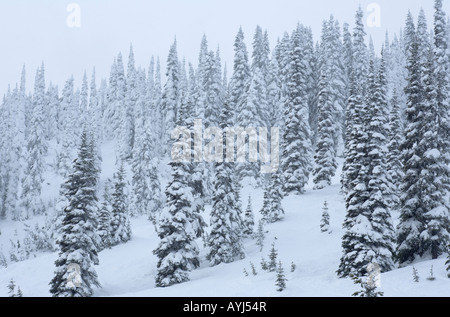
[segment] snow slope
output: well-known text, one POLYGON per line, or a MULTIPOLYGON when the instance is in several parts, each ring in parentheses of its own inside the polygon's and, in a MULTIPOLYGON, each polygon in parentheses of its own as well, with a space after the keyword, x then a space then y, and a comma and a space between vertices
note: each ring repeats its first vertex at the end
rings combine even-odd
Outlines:
MULTIPOLYGON (((216 267, 209 267, 202 241, 198 241, 201 250, 202 262, 201 267, 190 274, 191 281, 186 283, 166 288, 154 288, 157 259, 152 253, 159 241, 152 223, 144 216, 132 220, 133 238, 129 243, 100 252, 100 264, 96 268, 102 288, 95 290, 95 296, 136 297, 272 297, 280 296, 293 297, 348 297, 361 288, 348 279, 338 279, 335 273, 338 267, 341 254, 341 239, 343 232, 341 225, 345 216, 344 199, 340 192, 339 178, 335 177, 333 186, 320 191, 313 191, 310 186, 305 195, 287 197, 283 203, 286 213, 282 222, 266 226, 267 233, 262 253, 255 241, 250 239, 245 240, 246 259, 230 264, 223 264, 216 267), (275 286, 275 273, 263 272, 260 264, 262 256, 267 260, 272 243, 274 243, 284 267, 287 280, 287 289, 281 293, 277 292, 275 286), (320 222, 324 200, 328 202, 329 206, 331 234, 320 232, 320 222), (255 277, 251 272, 250 261, 254 264, 258 273, 255 277), (292 261, 297 267, 294 273, 290 271, 292 261), (243 274, 245 268, 249 276, 243 274)), ((416 284, 412 279, 412 266, 395 270, 381 275, 381 290, 388 297, 450 297, 450 281, 445 270, 445 257, 432 261, 424 260, 413 265, 419 271, 420 281, 416 284), (432 265, 434 270, 435 282, 427 280, 432 265)), ((44 253, 25 261, 11 264, 6 268, 0 268, 0 296, 8 296, 7 284, 13 278, 26 297, 43 297, 50 296, 48 285, 53 276, 54 268, 57 253, 44 253)), ((259 189, 255 190, 250 186, 245 186, 241 196, 245 208, 248 195, 252 194, 253 208, 257 220, 262 204, 263 191, 259 189)), ((0 239, 13 236, 16 227, 19 232, 23 226, 19 223, 3 222, 0 228, 2 235, 0 239)), ((102 180, 112 176, 114 163, 111 155, 105 155, 103 164, 108 167, 103 170, 102 180)))

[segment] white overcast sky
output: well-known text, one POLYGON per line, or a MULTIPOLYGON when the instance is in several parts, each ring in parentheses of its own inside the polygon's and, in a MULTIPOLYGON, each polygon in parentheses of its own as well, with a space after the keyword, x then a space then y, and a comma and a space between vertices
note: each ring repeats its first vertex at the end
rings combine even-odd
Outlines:
MULTIPOLYGON (((220 45, 222 61, 228 63, 228 73, 232 74, 233 42, 239 26, 243 26, 249 50, 256 25, 268 30, 272 47, 285 31, 291 32, 298 22, 312 27, 316 41, 320 36, 322 21, 332 14, 342 23, 348 22, 352 27, 355 13, 360 4, 365 12, 369 4, 376 3, 381 9, 381 27, 368 27, 367 32, 372 35, 377 49, 381 47, 386 30, 392 35, 403 27, 408 8, 416 18, 421 7, 425 9, 430 29, 433 22, 433 0, 380 0, 376 1, 354 0, 339 1, 335 0, 116 0, 1 0, 0 5, 0 37, 2 44, 0 55, 0 92, 3 96, 9 84, 14 85, 19 81, 21 69, 25 63, 27 71, 27 89, 31 92, 36 68, 44 61, 46 69, 46 83, 52 82, 61 86, 73 73, 78 87, 85 69, 89 77, 95 65, 97 72, 97 83, 100 77, 108 78, 111 64, 115 56, 121 51, 127 63, 129 47, 133 43, 137 65, 147 68, 152 55, 159 56, 163 67, 171 44, 177 36, 179 57, 196 64, 202 35, 206 34, 211 50, 220 45), (66 10, 69 3, 77 3, 81 9, 81 28, 68 28, 66 21, 70 13, 66 10)), ((450 0, 444 0, 444 9, 449 12, 450 0)))

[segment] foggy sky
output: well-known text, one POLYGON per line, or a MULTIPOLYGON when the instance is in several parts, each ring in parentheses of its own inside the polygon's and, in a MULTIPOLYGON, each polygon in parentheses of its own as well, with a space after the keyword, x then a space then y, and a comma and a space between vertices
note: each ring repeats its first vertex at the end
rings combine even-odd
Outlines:
MULTIPOLYGON (((19 81, 22 65, 26 64, 27 76, 27 90, 32 91, 36 69, 44 60, 46 71, 46 85, 51 81, 62 89, 65 80, 73 74, 78 88, 85 69, 89 77, 95 65, 98 85, 101 78, 108 78, 111 64, 117 53, 122 52, 126 67, 131 42, 133 46, 137 65, 147 69, 152 55, 159 56, 164 70, 169 48, 176 35, 179 56, 196 65, 202 35, 206 34, 210 49, 215 50, 220 46, 222 62, 227 64, 229 77, 232 72, 234 38, 241 25, 244 31, 250 53, 253 34, 257 25, 268 30, 272 48, 285 31, 291 32, 298 22, 312 27, 316 42, 320 37, 322 22, 332 14, 342 24, 346 22, 353 26, 355 12, 360 4, 365 12, 370 3, 377 3, 381 9, 381 27, 367 27, 365 31, 373 37, 376 49, 380 49, 387 30, 392 38, 403 26, 409 8, 416 19, 420 8, 424 8, 427 15, 429 27, 433 26, 433 0, 382 0, 374 1, 352 0, 338 1, 332 0, 74 0, 2 0, 0 4, 0 37, 2 44, 0 54, 0 94, 4 94, 9 83, 12 87, 19 81), (66 21, 70 13, 65 10, 70 3, 76 3, 81 7, 80 28, 70 28, 66 21)), ((449 12, 450 5, 448 0, 443 2, 445 10, 449 12)))

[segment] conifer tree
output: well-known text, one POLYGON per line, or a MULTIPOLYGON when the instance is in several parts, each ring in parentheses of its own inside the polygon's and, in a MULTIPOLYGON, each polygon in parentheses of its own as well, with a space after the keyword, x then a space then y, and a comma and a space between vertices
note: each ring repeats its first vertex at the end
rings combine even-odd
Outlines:
POLYGON ((259 220, 258 225, 257 231, 255 234, 256 244, 260 247, 260 251, 261 253, 264 246, 265 234, 264 228, 264 224, 263 220, 259 220))
POLYGON ((400 146, 403 141, 403 125, 401 119, 400 101, 396 90, 394 90, 392 99, 390 103, 391 105, 391 110, 389 118, 389 128, 387 162, 387 171, 392 182, 391 193, 392 209, 395 210, 399 208, 400 192, 401 181, 403 177, 402 171, 403 169, 402 163, 400 157, 400 146))
POLYGON ((269 181, 266 187, 266 191, 264 195, 264 206, 262 212, 263 216, 263 220, 267 223, 273 223, 281 220, 284 214, 284 210, 281 203, 283 198, 282 191, 281 192, 282 185, 279 173, 277 172, 270 175, 269 181))
POLYGON ((24 176, 22 179, 22 184, 21 203, 27 218, 31 215, 42 213, 42 203, 40 198, 43 180, 43 174, 45 167, 45 163, 44 159, 49 147, 45 139, 44 128, 44 120, 43 116, 45 104, 45 87, 44 64, 37 71, 36 76, 31 115, 30 130, 27 141, 26 167, 24 171, 24 176))
POLYGON ((330 220, 330 216, 328 210, 328 203, 325 201, 324 203, 321 221, 320 225, 321 231, 322 232, 329 232, 330 220))
POLYGON ((268 270, 272 272, 275 271, 276 271, 277 266, 277 262, 278 252, 275 248, 275 244, 273 242, 272 247, 269 256, 268 270))
POLYGON ((131 226, 129 218, 129 212, 127 204, 127 199, 125 189, 126 185, 125 178, 126 177, 123 162, 120 165, 115 177, 114 190, 112 196, 112 216, 111 225, 112 245, 114 246, 119 244, 128 242, 132 238, 131 226))
MULTIPOLYGON (((238 259, 243 259, 245 256, 242 243, 243 227, 242 219, 237 204, 235 190, 233 183, 234 170, 231 163, 223 162, 217 162, 215 165, 215 173, 216 177, 214 183, 213 205, 211 213, 211 230, 208 241, 209 251, 207 256, 212 266, 222 263, 230 263, 238 259)), ((221 127, 224 131, 228 125, 230 118, 230 110, 229 103, 225 103, 221 116, 221 127)), ((225 138, 223 141, 224 144, 222 156, 224 161, 226 146, 225 138)))
POLYGON ((285 121, 283 154, 281 164, 283 173, 284 191, 285 194, 303 194, 305 186, 309 179, 312 158, 309 119, 309 107, 307 103, 306 88, 306 82, 307 80, 305 70, 306 68, 304 40, 304 28, 299 24, 291 37, 291 47, 289 51, 289 59, 290 63, 285 104, 285 121))
MULTIPOLYGON (((196 241, 198 230, 196 223, 198 218, 197 212, 194 206, 194 195, 190 180, 191 168, 188 163, 179 162, 181 153, 171 153, 175 155, 170 163, 172 171, 170 180, 165 192, 166 196, 166 202, 165 206, 157 220, 157 234, 161 240, 158 246, 153 252, 158 258, 156 282, 156 287, 167 287, 176 284, 185 282, 189 280, 189 272, 199 267, 199 249, 196 241)), ((182 124, 185 119, 182 108, 177 124, 182 124)))
POLYGON ((97 274, 93 266, 99 264, 97 248, 100 244, 99 237, 96 231, 97 223, 96 215, 98 207, 96 193, 97 170, 95 166, 94 158, 87 134, 83 132, 78 154, 78 158, 74 161, 72 173, 68 177, 63 187, 68 203, 64 210, 64 217, 59 238, 57 242, 59 249, 59 256, 55 263, 56 267, 55 274, 50 283, 50 291, 54 297, 89 297, 93 295, 93 286, 100 287, 97 274), (78 273, 81 278, 78 284, 69 284, 70 269, 79 269, 78 273))
POLYGON ((252 208, 252 203, 251 196, 249 195, 247 207, 245 211, 244 220, 244 229, 243 234, 246 236, 252 236, 254 232, 254 227, 255 223, 254 216, 252 208))
POLYGON ((101 247, 99 250, 100 251, 103 249, 111 248, 112 244, 112 228, 111 224, 112 220, 112 211, 110 190, 111 182, 109 179, 106 183, 104 188, 103 201, 99 212, 99 216, 97 230, 99 236, 102 242, 101 247))
POLYGON ((278 266, 276 271, 277 275, 276 283, 277 289, 278 292, 282 292, 285 288, 286 290, 286 284, 287 280, 284 273, 284 269, 282 265, 281 261, 279 261, 278 266))
POLYGON ((397 243, 398 262, 402 264, 413 261, 418 257, 429 255, 435 259, 445 252, 445 245, 449 235, 448 230, 449 223, 448 216, 449 204, 446 198, 448 190, 446 183, 448 175, 448 165, 445 142, 442 136, 446 115, 441 112, 447 107, 446 94, 448 81, 445 69, 447 69, 445 57, 446 44, 442 42, 445 23, 442 13, 442 2, 438 0, 435 3, 435 43, 434 48, 420 42, 418 34, 411 43, 408 64, 408 84, 406 91, 408 98, 408 103, 405 133, 405 139, 401 146, 404 175, 402 183, 401 212, 398 228, 397 243), (428 51, 426 61, 418 57, 419 52, 428 51))

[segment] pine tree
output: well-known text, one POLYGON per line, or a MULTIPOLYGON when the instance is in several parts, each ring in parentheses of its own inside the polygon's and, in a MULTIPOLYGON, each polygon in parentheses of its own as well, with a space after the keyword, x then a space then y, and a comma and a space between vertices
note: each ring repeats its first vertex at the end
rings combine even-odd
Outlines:
POLYGON ((75 143, 74 131, 75 127, 74 122, 78 105, 75 104, 74 99, 74 83, 73 76, 66 81, 62 94, 59 113, 58 128, 57 140, 62 147, 58 156, 57 160, 58 173, 62 176, 67 176, 70 171, 71 165, 73 158, 72 149, 75 143))
MULTIPOLYGON (((158 218, 157 227, 157 234, 161 240, 158 246, 153 252, 158 258, 156 282, 156 287, 167 287, 176 284, 185 282, 189 280, 189 272, 199 267, 199 248, 195 241, 198 233, 198 229, 196 224, 198 217, 194 204, 194 195, 190 180, 190 174, 192 169, 188 163, 178 162, 178 157, 174 156, 170 164, 172 171, 170 180, 165 192, 166 196, 166 204, 158 218)), ((182 124, 185 118, 182 110, 178 118, 178 124, 182 124)), ((181 153, 173 153, 176 155, 181 155, 181 153)))
POLYGON ((389 120, 389 128, 387 162, 386 168, 392 183, 391 192, 392 193, 391 198, 393 205, 391 210, 395 210, 399 208, 400 196, 400 187, 403 176, 402 172, 403 168, 400 156, 400 146, 403 141, 403 125, 401 119, 400 101, 396 90, 394 90, 392 99, 390 103, 391 105, 391 110, 389 120))
POLYGON ((42 202, 40 198, 43 180, 43 174, 45 167, 45 163, 44 159, 48 150, 48 146, 45 140, 43 110, 45 106, 45 88, 44 65, 37 70, 36 77, 32 108, 32 113, 30 125, 30 132, 27 141, 26 167, 24 171, 25 175, 22 179, 22 186, 21 203, 27 218, 32 214, 38 214, 42 212, 42 202))
MULTIPOLYGON (((378 264, 383 272, 389 271, 394 268, 394 250, 395 236, 390 207, 392 203, 390 199, 392 183, 388 173, 386 171, 387 143, 388 129, 387 131, 388 104, 386 92, 385 63, 383 56, 377 76, 372 78, 369 74, 369 83, 367 99, 367 117, 365 125, 369 128, 368 135, 367 151, 368 163, 368 178, 367 189, 369 196, 364 205, 369 211, 371 224, 373 232, 371 244, 371 248, 376 254, 370 261, 378 264)), ((372 61, 370 67, 371 73, 374 73, 372 61)))
POLYGON ((122 161, 115 176, 114 191, 112 195, 112 216, 111 225, 112 245, 114 246, 119 244, 128 242, 132 236, 131 227, 129 217, 129 213, 127 203, 127 199, 125 189, 126 185, 125 181, 125 177, 126 177, 123 163, 122 161))
POLYGON ((8 290, 9 297, 16 297, 15 293, 15 289, 16 287, 15 283, 13 279, 11 279, 7 286, 8 290))
POLYGON ((414 267, 413 268, 413 281, 417 283, 419 282, 419 277, 417 269, 414 267))
POLYGON ((169 134, 165 139, 170 138, 170 134, 175 126, 177 118, 177 106, 179 103, 180 70, 180 63, 178 59, 177 45, 176 39, 170 49, 167 61, 166 76, 167 80, 164 86, 161 99, 161 109, 163 117, 163 131, 169 134))
POLYGON ((234 61, 233 72, 230 83, 230 108, 235 110, 233 114, 234 119, 233 122, 237 124, 237 117, 239 113, 238 109, 240 109, 244 103, 246 95, 251 74, 250 70, 247 47, 246 47, 244 34, 241 27, 240 27, 235 39, 234 46, 234 61))
MULTIPOLYGON (((344 253, 341 259, 338 275, 342 277, 353 275, 361 276, 365 274, 367 266, 371 263, 377 263, 383 272, 393 269, 394 233, 389 207, 390 203, 387 199, 389 195, 390 184, 385 171, 385 156, 387 144, 386 137, 387 133, 385 129, 387 118, 386 110, 387 106, 385 91, 384 62, 382 60, 379 75, 375 77, 375 70, 374 61, 370 61, 366 101, 351 118, 359 124, 353 123, 352 132, 349 136, 358 139, 358 143, 348 142, 347 145, 352 145, 352 157, 358 164, 359 170, 355 170, 355 174, 346 196, 346 206, 347 212, 344 227, 346 231, 343 237, 342 245, 344 253)), ((349 148, 346 155, 350 154, 349 148)))
POLYGON ((329 229, 330 223, 330 216, 328 210, 328 203, 325 201, 324 203, 322 216, 320 225, 321 231, 322 232, 329 232, 330 228, 329 229))
POLYGON ((286 290, 286 284, 287 280, 285 276, 283 267, 281 262, 280 260, 276 271, 277 275, 276 283, 275 283, 278 292, 282 292, 285 288, 286 290))
POLYGON ((444 149, 441 128, 446 116, 442 114, 442 109, 446 107, 447 74, 444 74, 446 67, 442 51, 446 45, 442 43, 443 21, 441 9, 442 2, 437 0, 435 4, 436 11, 435 18, 435 48, 427 47, 425 43, 419 42, 418 35, 413 39, 410 48, 408 67, 408 85, 405 91, 408 97, 408 102, 405 133, 405 139, 400 148, 402 152, 401 156, 404 172, 402 183, 401 209, 400 222, 398 226, 397 244, 398 262, 403 264, 428 254, 435 259, 444 252, 446 240, 448 239, 448 216, 449 205, 445 198, 447 186, 448 166, 444 149), (428 50, 427 59, 419 58, 417 54, 428 50))
MULTIPOLYGON (((216 177, 214 183, 213 205, 211 213, 211 230, 208 241, 209 251, 207 256, 212 266, 222 263, 230 263, 236 260, 245 258, 244 249, 242 244, 243 226, 243 222, 237 205, 235 189, 233 185, 234 170, 232 164, 225 162, 219 163, 215 163, 215 173, 216 177)), ((229 123, 231 110, 228 102, 224 104, 221 115, 221 127, 224 131, 229 123)), ((225 160, 226 143, 224 138, 223 143, 223 160, 225 160)))
POLYGON ((269 181, 266 187, 264 195, 263 209, 261 212, 263 216, 263 220, 267 223, 273 223, 277 222, 281 220, 284 214, 284 210, 282 206, 282 201, 283 197, 282 192, 282 185, 279 173, 277 172, 270 175, 269 181))
POLYGON ((265 235, 264 228, 264 224, 263 220, 260 220, 258 223, 258 228, 256 233, 255 234, 256 244, 260 247, 260 251, 261 253, 264 246, 265 235))
POLYGON ((78 158, 74 162, 73 167, 73 171, 67 178, 64 188, 64 194, 68 200, 68 204, 64 209, 64 217, 61 230, 61 235, 57 242, 59 249, 59 256, 55 263, 56 267, 54 278, 50 282, 51 287, 50 291, 54 297, 90 297, 93 293, 93 286, 100 287, 97 275, 93 266, 99 264, 98 253, 97 247, 100 245, 99 237, 96 232, 97 222, 96 218, 97 210, 97 199, 95 190, 98 172, 95 167, 94 156, 92 149, 89 145, 89 140, 86 132, 83 132, 78 154, 78 158), (80 285, 70 285, 68 275, 73 267, 79 268, 80 285))
POLYGON ((314 189, 319 190, 331 185, 331 180, 335 173, 337 168, 336 155, 333 138, 333 134, 336 127, 333 123, 333 115, 332 110, 333 103, 328 85, 328 75, 323 71, 319 85, 320 89, 319 98, 318 140, 316 148, 315 156, 314 156, 316 167, 313 172, 314 176, 314 182, 315 184, 314 189))
POLYGON ((367 55, 367 47, 365 43, 365 34, 363 20, 364 13, 360 7, 356 15, 356 26, 354 30, 352 48, 353 53, 349 83, 349 96, 346 108, 345 142, 344 161, 342 179, 342 189, 345 194, 352 189, 354 181, 363 167, 360 162, 361 158, 358 153, 357 148, 364 136, 363 131, 362 121, 363 116, 361 112, 363 111, 367 85, 368 64, 367 55))
POLYGON ((269 256, 268 270, 272 272, 276 270, 277 264, 277 260, 278 252, 275 248, 275 244, 273 242, 272 247, 269 256))
POLYGON ((243 234, 246 236, 252 236, 254 232, 254 227, 255 223, 254 216, 252 208, 252 204, 251 195, 249 195, 248 202, 244 217, 244 229, 243 234))
POLYGON ((112 181, 108 180, 105 185, 104 189, 103 200, 99 213, 99 216, 97 230, 99 236, 102 242, 101 247, 99 250, 104 249, 111 248, 112 244, 112 228, 111 224, 112 220, 112 211, 110 190, 111 182, 112 181))
POLYGON ((283 173, 284 191, 286 195, 293 194, 303 194, 305 185, 308 181, 311 166, 312 154, 309 121, 309 107, 307 103, 306 89, 305 54, 303 45, 304 41, 304 30, 301 25, 298 25, 291 38, 291 48, 289 52, 290 67, 289 68, 289 81, 287 84, 287 94, 285 102, 285 121, 283 154, 281 164, 283 173))

